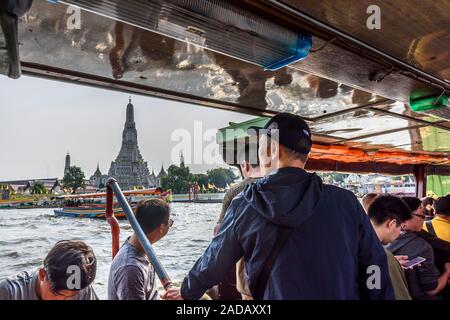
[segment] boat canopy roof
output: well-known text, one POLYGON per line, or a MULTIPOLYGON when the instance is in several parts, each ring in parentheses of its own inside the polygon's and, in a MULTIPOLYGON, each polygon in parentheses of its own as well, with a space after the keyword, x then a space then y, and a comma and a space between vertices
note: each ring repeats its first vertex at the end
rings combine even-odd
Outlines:
MULTIPOLYGON (((404 174, 414 173, 415 165, 426 165, 427 173, 431 174, 450 175, 448 167, 439 165, 448 161, 446 156, 442 157, 431 154, 412 153, 403 151, 390 151, 374 150, 369 152, 343 145, 324 145, 313 143, 311 151, 308 157, 307 168, 319 171, 341 171, 367 173, 404 174)), ((217 134, 216 139, 220 146, 220 150, 223 160, 230 165, 235 165, 236 158, 230 155, 230 150, 233 152, 239 150, 239 145, 247 141, 251 141, 256 142, 257 136, 248 137, 247 131, 249 128, 262 127, 271 119, 267 117, 258 117, 241 123, 232 123, 227 127, 220 129, 217 134)))
POLYGON ((410 172, 413 165, 427 165, 428 171, 450 174, 450 108, 447 104, 450 93, 450 28, 450 4, 447 0, 398 2, 363 0, 359 1, 335 0, 313 1, 268 0, 260 1, 172 0, 168 1, 68 0, 54 4, 44 0, 35 0, 30 10, 20 18, 18 32, 21 68, 24 74, 191 103, 266 117, 282 112, 295 113, 307 120, 312 130, 314 144, 310 158, 311 166, 328 170, 387 172, 410 172), (376 15, 377 7, 381 12, 381 29, 369 28, 370 12, 376 15), (415 102, 430 99, 431 109, 416 113, 411 107, 415 102), (280 60, 292 38, 298 42, 293 55, 280 60), (271 54, 278 59, 271 64, 265 64, 271 54), (305 59, 294 60, 306 51, 305 59))

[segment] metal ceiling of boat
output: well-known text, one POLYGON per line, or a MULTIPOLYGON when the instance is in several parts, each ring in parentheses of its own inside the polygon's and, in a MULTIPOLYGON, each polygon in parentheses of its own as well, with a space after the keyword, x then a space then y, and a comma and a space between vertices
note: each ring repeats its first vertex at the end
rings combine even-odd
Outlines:
MULTIPOLYGON (((261 67, 215 52, 211 51, 87 11, 81 10, 82 29, 67 29, 67 21, 70 15, 65 4, 53 4, 43 0, 35 0, 30 11, 20 19, 19 29, 20 55, 23 72, 26 74, 158 97, 257 115, 269 116, 279 112, 289 112, 298 114, 310 122, 316 145, 331 146, 344 146, 370 154, 374 152, 407 152, 412 154, 433 156, 435 160, 423 160, 423 164, 450 164, 450 122, 432 115, 412 112, 407 103, 411 92, 418 91, 438 95, 448 89, 440 85, 447 83, 450 77, 450 59, 449 2, 444 0, 434 1, 352 1, 349 7, 347 1, 241 1, 242 5, 261 9, 261 4, 278 6, 276 14, 286 13, 295 23, 300 21, 308 29, 307 23, 294 15, 296 11, 336 27, 426 74, 425 78, 399 71, 388 74, 382 82, 370 81, 370 74, 387 69, 386 64, 346 48, 337 41, 326 43, 332 35, 318 37, 313 33, 313 47, 322 49, 309 55, 306 59, 276 71, 264 71, 261 67), (383 29, 375 31, 360 27, 367 17, 366 9, 369 4, 380 5, 383 16, 383 29), (282 6, 289 6, 290 13, 282 6)), ((293 25, 287 17, 283 22, 293 25)), ((102 0, 94 1, 101 7, 102 0)), ((342 158, 344 162, 352 160, 342 158)))

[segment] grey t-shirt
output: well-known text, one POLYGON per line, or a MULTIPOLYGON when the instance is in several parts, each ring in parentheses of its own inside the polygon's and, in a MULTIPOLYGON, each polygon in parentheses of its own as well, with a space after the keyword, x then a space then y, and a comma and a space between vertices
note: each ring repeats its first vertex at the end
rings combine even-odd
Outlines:
MULTIPOLYGON (((35 288, 38 274, 35 272, 32 274, 28 274, 27 272, 23 272, 10 279, 5 279, 0 282, 0 300, 39 300, 35 288)), ((88 286, 80 291, 74 298, 73 300, 99 300, 92 286, 88 286)))
POLYGON ((108 300, 156 300, 160 299, 155 285, 155 272, 149 260, 145 254, 141 253, 134 247, 130 243, 128 238, 115 257, 111 265, 108 283, 108 300))

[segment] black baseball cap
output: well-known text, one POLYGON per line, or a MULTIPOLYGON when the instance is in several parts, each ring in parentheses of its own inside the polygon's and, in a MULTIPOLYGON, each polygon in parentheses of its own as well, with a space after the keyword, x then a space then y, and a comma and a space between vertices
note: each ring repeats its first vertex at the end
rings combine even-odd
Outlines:
POLYGON ((300 116, 289 113, 279 113, 271 118, 263 128, 257 127, 252 127, 248 128, 247 133, 250 135, 255 135, 259 133, 266 134, 270 137, 274 134, 272 130, 278 130, 278 142, 282 145, 292 150, 306 155, 310 152, 312 144, 311 131, 307 123, 300 116))

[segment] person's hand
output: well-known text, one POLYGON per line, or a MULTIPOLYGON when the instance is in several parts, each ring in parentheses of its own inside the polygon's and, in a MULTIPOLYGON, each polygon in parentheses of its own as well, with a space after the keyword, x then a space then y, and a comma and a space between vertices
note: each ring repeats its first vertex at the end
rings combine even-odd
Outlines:
POLYGON ((409 262, 408 256, 404 255, 399 255, 395 256, 395 257, 397 261, 398 261, 401 266, 403 266, 408 262, 409 262))
POLYGON ((218 233, 220 229, 221 223, 217 223, 213 230, 213 236, 215 237, 218 233))
POLYGON ((445 263, 445 269, 448 275, 450 276, 450 262, 446 262, 448 263, 445 263))
POLYGON ((167 289, 167 291, 163 294, 162 298, 165 300, 184 300, 180 292, 180 288, 175 287, 171 287, 167 289))

